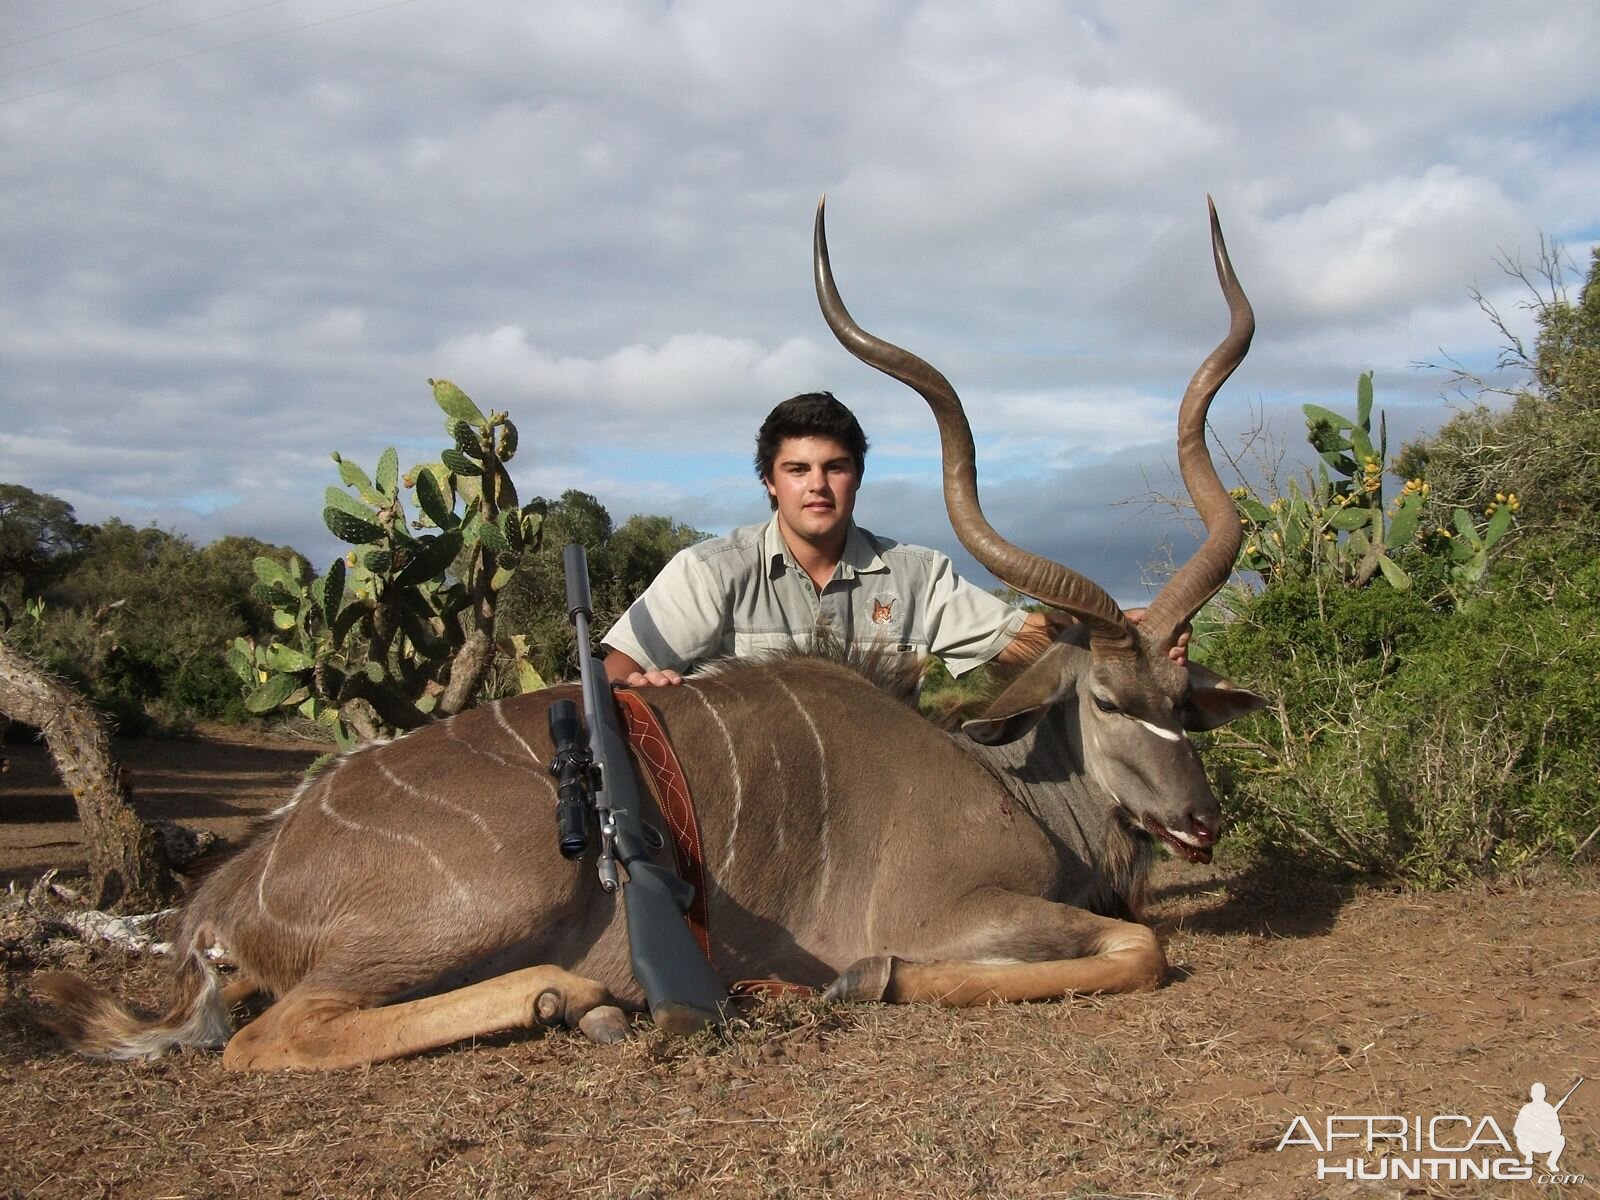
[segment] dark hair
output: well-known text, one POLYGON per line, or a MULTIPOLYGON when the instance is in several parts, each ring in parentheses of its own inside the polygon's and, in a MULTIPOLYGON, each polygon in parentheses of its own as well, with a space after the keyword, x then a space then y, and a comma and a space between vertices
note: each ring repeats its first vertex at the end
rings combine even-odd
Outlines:
POLYGON ((758 476, 763 482, 770 480, 780 443, 789 438, 822 437, 839 441, 851 453, 858 478, 864 474, 864 460, 869 443, 854 415, 829 392, 797 395, 777 405, 769 414, 757 433, 755 463, 758 476))

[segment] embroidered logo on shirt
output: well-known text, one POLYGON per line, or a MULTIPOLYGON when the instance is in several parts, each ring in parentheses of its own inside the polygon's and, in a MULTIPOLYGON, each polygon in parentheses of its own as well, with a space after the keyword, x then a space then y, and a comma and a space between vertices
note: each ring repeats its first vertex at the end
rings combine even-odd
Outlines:
POLYGON ((889 624, 892 620, 892 610, 895 598, 891 597, 886 601, 880 601, 874 597, 872 611, 872 622, 878 624, 889 624))

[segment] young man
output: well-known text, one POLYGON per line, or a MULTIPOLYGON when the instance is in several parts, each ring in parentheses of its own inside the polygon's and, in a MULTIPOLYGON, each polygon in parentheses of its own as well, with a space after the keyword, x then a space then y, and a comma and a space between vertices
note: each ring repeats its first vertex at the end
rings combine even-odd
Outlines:
POLYGON ((988 661, 1021 666, 1034 660, 1053 642, 1058 628, 1074 619, 1063 614, 1024 613, 958 577, 945 554, 874 535, 856 525, 852 517, 868 442, 852 413, 829 393, 813 393, 783 401, 768 415, 757 436, 756 467, 775 513, 770 520, 688 548, 676 555, 603 639, 608 679, 635 687, 681 684, 682 674, 708 659, 809 645, 820 622, 856 645, 879 643, 896 653, 938 655, 957 676, 988 661))

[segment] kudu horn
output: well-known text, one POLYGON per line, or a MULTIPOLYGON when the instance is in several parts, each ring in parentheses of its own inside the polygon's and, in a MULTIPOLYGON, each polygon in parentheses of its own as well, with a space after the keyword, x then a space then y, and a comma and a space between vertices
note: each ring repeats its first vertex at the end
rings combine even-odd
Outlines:
POLYGON ((1169 643, 1178 628, 1190 620, 1230 576, 1243 535, 1237 508, 1217 474, 1205 442, 1205 419, 1212 399, 1247 354, 1256 327, 1252 308, 1232 268, 1213 201, 1207 197, 1216 272, 1230 311, 1230 331, 1196 371, 1187 388, 1179 409, 1178 459, 1185 486, 1207 530, 1207 540, 1169 580, 1149 607, 1144 619, 1150 636, 1159 644, 1169 643))
POLYGON ((858 359, 914 389, 927 401, 937 421, 942 447, 944 493, 947 511, 958 538, 978 562, 1011 587, 1050 606, 1072 613, 1088 624, 1096 653, 1132 652, 1135 640, 1133 629, 1116 601, 1098 585, 1061 564, 1021 549, 1002 538, 985 519, 978 501, 974 445, 969 425, 957 393, 942 373, 914 354, 866 332, 853 320, 842 302, 832 276, 825 234, 825 196, 817 208, 814 238, 814 264, 818 299, 825 319, 838 340, 858 359))
MULTIPOLYGON (((917 356, 861 329, 846 310, 833 279, 825 242, 825 196, 818 206, 814 239, 814 263, 819 303, 827 323, 841 343, 860 360, 915 389, 927 401, 938 423, 942 446, 946 508, 959 539, 983 566, 1016 590, 1079 617, 1090 626, 1091 643, 1097 654, 1132 652, 1134 631, 1118 604, 1102 588, 1067 567, 1021 549, 1001 538, 983 517, 977 496, 975 454, 970 428, 956 392, 942 373, 917 356)), ((1237 554, 1242 532, 1233 502, 1214 469, 1204 438, 1206 414, 1213 396, 1246 355, 1254 330, 1254 315, 1230 263, 1213 202, 1208 198, 1214 254, 1219 280, 1230 310, 1230 331, 1196 372, 1187 389, 1179 412, 1179 463, 1185 485, 1207 529, 1207 540, 1170 580, 1150 606, 1141 631, 1148 643, 1165 647, 1228 577, 1237 554)))

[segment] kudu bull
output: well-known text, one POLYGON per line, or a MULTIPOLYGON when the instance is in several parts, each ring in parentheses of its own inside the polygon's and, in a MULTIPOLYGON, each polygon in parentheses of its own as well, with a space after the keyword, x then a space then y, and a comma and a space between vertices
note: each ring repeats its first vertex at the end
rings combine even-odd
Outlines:
MULTIPOLYGON (((1185 729, 1214 728, 1262 703, 1198 666, 1179 667, 1166 654, 1177 633, 1229 575, 1240 525, 1203 442, 1210 399, 1246 353, 1254 322, 1211 212, 1215 262, 1232 317, 1229 334, 1194 375, 1179 412, 1183 480, 1209 531, 1204 545, 1166 586, 1138 626, 1094 583, 999 539, 978 509, 972 439, 957 396, 936 369, 859 329, 843 307, 830 274, 820 206, 814 247, 818 294, 830 328, 855 355, 920 391, 939 419, 948 512, 965 546, 1002 581, 1082 620, 1080 637, 1059 640, 958 737, 941 731, 846 664, 807 655, 727 665, 647 696, 676 745, 700 814, 714 967, 724 979, 773 977, 824 987, 836 998, 970 1005, 1156 987, 1166 966, 1157 936, 1133 920, 1154 841, 1193 861, 1209 860, 1220 812, 1185 729)), ((182 916, 176 996, 167 1015, 144 1022, 79 979, 55 975, 38 984, 56 1002, 52 1022, 81 1050, 116 1056, 149 1056, 177 1044, 221 1045, 228 1068, 336 1068, 400 1057, 480 1035, 539 1025, 573 1025, 602 1042, 624 1035, 623 1006, 638 1007, 620 905, 600 891, 591 867, 562 859, 555 844, 546 713, 562 687, 490 704, 395 741, 348 755, 306 783, 254 842, 202 884, 182 916), (277 1001, 230 1038, 227 1002, 256 990, 277 1001), (240 966, 240 980, 224 990, 203 950, 220 940, 240 966)))

